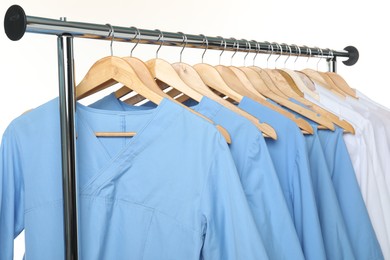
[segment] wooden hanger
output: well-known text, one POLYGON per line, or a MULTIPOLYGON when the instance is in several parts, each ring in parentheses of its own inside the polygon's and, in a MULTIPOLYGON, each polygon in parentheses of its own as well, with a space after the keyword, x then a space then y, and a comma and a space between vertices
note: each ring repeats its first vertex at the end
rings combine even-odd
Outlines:
MULTIPOLYGON (((120 83, 146 97, 155 104, 160 104, 163 99, 163 97, 154 92, 145 86, 128 62, 118 57, 112 56, 108 56, 97 61, 90 69, 80 83, 76 86, 76 96, 77 100, 81 99, 113 85, 117 83, 120 83)), ((100 132, 94 134, 97 136, 116 136, 120 137, 129 136, 134 136, 135 132, 100 132)))
POLYGON ((212 89, 214 89, 219 92, 230 98, 236 102, 239 103, 243 99, 243 95, 240 94, 233 90, 229 87, 216 69, 212 66, 208 64, 204 63, 200 63, 193 66, 193 67, 206 85, 212 89))
POLYGON ((316 92, 315 91, 315 83, 305 74, 299 71, 292 70, 302 81, 307 88, 302 89, 300 90, 314 99, 318 101, 320 100, 320 97, 318 93, 316 92))
POLYGON ((304 97, 304 95, 305 91, 309 88, 307 86, 299 75, 294 71, 286 68, 281 68, 283 69, 277 69, 277 70, 292 86, 292 91, 293 89, 295 93, 302 97, 304 97), (295 86, 296 88, 293 87, 295 86))
POLYGON ((337 96, 343 99, 344 99, 346 98, 346 94, 339 90, 338 89, 337 87, 333 86, 334 84, 332 80, 327 76, 324 76, 319 72, 315 70, 307 68, 301 71, 303 73, 313 80, 315 83, 327 89, 337 96))
MULTIPOLYGON (((320 72, 320 73, 326 80, 329 84, 332 89, 346 96, 348 95, 349 96, 353 98, 357 99, 356 91, 350 87, 344 79, 339 75, 333 72, 320 72)), ((328 48, 330 55, 329 59, 333 61, 333 51, 329 49, 328 48)), ((320 50, 323 55, 321 48, 320 50)))
MULTIPOLYGON (((332 122, 328 119, 318 115, 314 112, 299 105, 291 101, 287 98, 281 97, 272 92, 264 93, 265 97, 266 96, 277 103, 315 122, 319 124, 319 129, 323 126, 327 129, 334 130, 334 126, 332 122)), ((252 72, 258 72, 250 68, 242 68, 248 77, 251 81, 255 81, 255 80, 259 81, 259 75, 252 72)), ((278 84, 288 84, 288 83, 278 78, 278 84)), ((291 87, 288 91, 288 86, 285 86, 287 92, 292 92, 291 87)), ((261 91, 261 87, 257 90, 261 91)), ((256 85, 253 86, 256 88, 256 85)))
MULTIPOLYGON (((231 88, 228 84, 239 85, 236 80, 234 84, 233 82, 226 83, 217 69, 212 66, 208 64, 201 63, 193 66, 200 76, 205 84, 211 88, 216 90, 231 98, 238 103, 242 100, 244 96, 240 93, 231 88)), ((305 133, 313 134, 313 128, 307 122, 302 119, 297 118, 292 114, 285 110, 267 101, 257 97, 250 93, 244 90, 248 96, 257 102, 289 118, 295 122, 305 133)), ((227 80, 234 79, 231 75, 227 80)))
POLYGON ((353 98, 358 99, 358 97, 356 93, 356 90, 350 87, 348 83, 344 80, 345 79, 338 74, 333 72, 326 72, 324 73, 330 77, 330 78, 339 89, 348 95, 353 98))
POLYGON ((297 74, 293 71, 289 71, 290 73, 287 72, 283 70, 279 70, 280 74, 285 78, 288 83, 292 87, 290 91, 284 92, 291 98, 293 98, 311 109, 322 116, 328 119, 333 123, 339 126, 345 130, 345 131, 353 134, 356 132, 355 131, 352 125, 348 122, 344 120, 341 120, 338 116, 309 101, 304 98, 304 95, 301 91, 299 94, 293 91, 292 90, 298 88, 297 83, 305 84, 300 80, 299 76, 298 78, 292 78, 290 74, 295 75, 297 74))
MULTIPOLYGON (((185 106, 176 100, 172 98, 164 92, 162 90, 156 82, 154 78, 146 64, 142 61, 136 58, 132 57, 125 57, 127 58, 123 58, 134 68, 134 70, 140 78, 145 85, 145 86, 149 88, 160 95, 183 107, 192 113, 193 113, 203 118, 209 122, 213 124, 214 124, 214 122, 208 118, 193 110, 185 106)), ((219 125, 216 125, 217 128, 225 138, 228 143, 232 143, 231 142, 230 136, 226 129, 219 125)))
POLYGON ((274 129, 269 125, 265 123, 260 123, 258 119, 253 116, 245 111, 223 99, 216 94, 207 87, 199 75, 194 68, 187 64, 179 62, 181 63, 175 63, 172 65, 176 71, 183 80, 188 85, 203 95, 213 100, 236 113, 244 117, 253 123, 260 131, 264 133, 266 137, 270 137, 275 140, 277 139, 277 135, 274 129))

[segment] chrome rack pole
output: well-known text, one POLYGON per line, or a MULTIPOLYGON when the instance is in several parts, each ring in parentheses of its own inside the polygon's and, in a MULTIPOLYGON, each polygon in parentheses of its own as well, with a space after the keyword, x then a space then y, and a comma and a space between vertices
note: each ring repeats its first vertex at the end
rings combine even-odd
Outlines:
MULTIPOLYGON (((106 24, 98 24, 64 21, 39 17, 30 16, 26 16, 23 10, 20 6, 12 6, 8 9, 15 13, 15 17, 10 17, 9 24, 5 24, 6 32, 10 39, 19 40, 25 32, 42 34, 57 35, 69 34, 76 38, 111 40, 111 36, 108 35, 109 29, 106 24)), ((226 44, 226 49, 222 41, 222 37, 211 37, 207 36, 208 45, 208 49, 270 54, 272 52, 270 46, 272 44, 274 50, 278 48, 278 44, 274 43, 249 41, 253 47, 248 51, 247 45, 248 41, 242 39, 238 40, 231 38, 225 38, 226 44), (259 48, 255 48, 256 42, 259 48)), ((353 47, 348 49, 340 50, 320 49, 316 47, 312 48, 304 46, 300 46, 300 51, 291 44, 291 52, 284 52, 283 55, 322 57, 344 57, 349 59, 344 64, 351 66, 357 62, 357 59, 351 59, 351 57, 358 57, 358 50, 353 47)), ((139 29, 140 35, 142 35, 141 39, 136 39, 137 33, 137 29, 129 27, 113 26, 115 32, 114 41, 129 42, 135 41, 146 44, 161 44, 160 37, 160 32, 155 30, 139 29)), ((183 36, 179 33, 167 32, 163 31, 164 46, 182 46, 183 36)), ((187 43, 185 48, 205 48, 205 37, 200 35, 186 34, 187 43)))
MULTIPOLYGON (((64 202, 63 208, 64 226, 64 231, 65 253, 64 251, 65 260, 78 260, 77 204, 76 167, 75 122, 75 107, 74 84, 73 42, 73 37, 69 34, 58 32, 57 46, 58 52, 59 93, 59 107, 60 117, 61 139, 62 171, 63 198, 64 202), (64 37, 66 40, 64 49, 64 37)), ((27 23, 28 19, 23 9, 19 6, 11 6, 7 11, 4 21, 4 27, 7 35, 10 39, 15 41, 21 39, 25 32, 29 30, 27 23)))
POLYGON ((60 112, 61 134, 62 164, 62 174, 64 209, 64 228, 65 250, 65 260, 78 260, 78 237, 77 196, 76 173, 76 148, 75 117, 74 70, 73 45, 73 36, 58 36, 57 42, 58 52, 59 91, 59 106, 60 112), (64 37, 66 41, 64 49, 64 37))

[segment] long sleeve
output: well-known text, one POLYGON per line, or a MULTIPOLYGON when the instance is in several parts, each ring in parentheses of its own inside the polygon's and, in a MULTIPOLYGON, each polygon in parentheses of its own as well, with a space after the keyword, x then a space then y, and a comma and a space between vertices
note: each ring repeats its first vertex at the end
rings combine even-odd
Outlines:
POLYGON ((18 148, 16 140, 11 127, 9 127, 3 136, 0 159, 0 238, 0 260, 13 260, 13 248, 14 238, 18 236, 24 227, 23 208, 24 208, 23 183, 21 176, 21 170, 20 161, 17 157, 18 148))
POLYGON ((241 259, 252 260, 268 259, 259 233, 258 232, 247 202, 236 170, 226 143, 224 145, 222 138, 215 152, 214 159, 209 171, 208 179, 203 190, 201 200, 201 212, 203 216, 204 242, 202 252, 203 259, 209 260, 222 260, 241 259))
MULTIPOLYGON (((330 155, 328 157, 329 165, 333 165, 332 173, 332 179, 334 186, 341 208, 342 213, 344 217, 348 233, 355 255, 356 259, 360 260, 367 259, 383 259, 383 256, 366 208, 359 187, 350 158, 341 133, 337 133, 337 144, 332 146, 330 144, 325 151, 330 155)), ((325 137, 327 133, 321 132, 319 133, 325 137)), ((342 130, 337 129, 338 132, 342 130)))
POLYGON ((304 255, 290 214, 287 207, 279 181, 263 137, 259 135, 256 141, 246 147, 247 157, 240 178, 243 187, 249 204, 269 258, 274 260, 281 259, 304 259, 304 255))
POLYGON ((301 243, 306 259, 326 259, 326 255, 325 251, 323 238, 319 221, 318 212, 309 171, 307 157, 297 153, 295 164, 297 173, 293 182, 295 192, 292 196, 293 204, 293 216, 296 230, 301 241, 301 243))

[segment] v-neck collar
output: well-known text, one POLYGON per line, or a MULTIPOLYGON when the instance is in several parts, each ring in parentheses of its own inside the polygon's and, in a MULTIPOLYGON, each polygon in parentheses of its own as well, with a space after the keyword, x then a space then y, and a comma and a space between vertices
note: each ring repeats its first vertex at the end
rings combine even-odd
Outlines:
POLYGON ((155 108, 145 110, 123 111, 104 110, 87 107, 79 103, 76 104, 76 113, 78 122, 78 127, 83 127, 85 132, 85 136, 97 154, 107 153, 107 161, 100 163, 102 164, 99 171, 88 180, 80 185, 80 190, 84 191, 92 189, 91 192, 100 186, 105 182, 115 177, 115 174, 120 174, 126 167, 130 167, 130 162, 149 145, 160 136, 169 125, 171 125, 174 120, 181 111, 175 104, 164 98, 160 104, 155 108), (144 114, 151 114, 149 119, 141 128, 134 137, 130 139, 128 143, 114 156, 110 158, 102 144, 95 135, 94 131, 88 123, 86 119, 91 117, 95 120, 103 120, 108 116, 118 117, 136 115, 141 115, 144 114))

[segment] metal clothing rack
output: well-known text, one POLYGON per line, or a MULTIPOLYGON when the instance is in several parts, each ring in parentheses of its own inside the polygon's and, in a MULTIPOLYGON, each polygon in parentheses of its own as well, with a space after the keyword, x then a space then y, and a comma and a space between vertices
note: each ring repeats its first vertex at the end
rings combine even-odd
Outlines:
MULTIPOLYGON (((61 130, 62 164, 62 172, 64 207, 65 260, 75 260, 79 258, 78 251, 77 195, 76 190, 76 162, 75 131, 75 110, 73 44, 73 37, 82 38, 108 40, 127 42, 137 42, 147 44, 161 44, 163 35, 163 42, 165 46, 181 46, 183 42, 183 33, 162 32, 157 30, 149 30, 115 26, 110 29, 116 32, 111 37, 109 28, 107 24, 96 24, 67 21, 63 19, 58 20, 26 15, 22 7, 14 5, 7 10, 4 21, 4 27, 8 38, 14 41, 20 40, 26 32, 40 34, 57 35, 59 86, 59 103, 61 130), (142 35, 141 39, 136 39, 138 35, 142 35)), ((351 66, 358 62, 359 55, 358 51, 354 46, 349 46, 340 51, 292 45, 280 45, 275 43, 261 42, 255 42, 257 48, 247 48, 248 40, 223 39, 224 46, 221 45, 221 37, 206 37, 202 35, 196 35, 186 34, 186 48, 205 48, 205 39, 207 39, 207 48, 211 49, 258 53, 273 53, 274 49, 285 55, 324 57, 328 62, 330 71, 336 72, 337 57, 344 57, 349 59, 343 61, 344 65, 351 66), (286 48, 285 53, 282 47, 286 48)))

